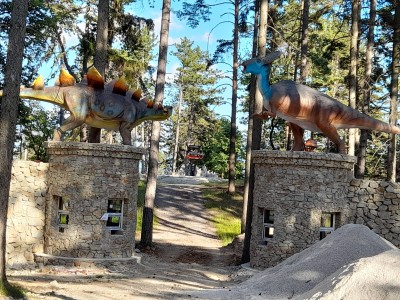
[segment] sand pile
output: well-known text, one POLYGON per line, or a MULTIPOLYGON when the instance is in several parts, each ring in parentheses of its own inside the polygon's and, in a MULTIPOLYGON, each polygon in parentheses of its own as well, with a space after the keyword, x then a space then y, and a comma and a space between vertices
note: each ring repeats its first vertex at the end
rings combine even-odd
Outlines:
POLYGON ((201 299, 348 299, 400 299, 400 250, 387 241, 383 239, 363 225, 348 224, 335 231, 327 237, 300 253, 294 255, 275 267, 264 270, 241 284, 224 289, 194 292, 190 296, 201 299))

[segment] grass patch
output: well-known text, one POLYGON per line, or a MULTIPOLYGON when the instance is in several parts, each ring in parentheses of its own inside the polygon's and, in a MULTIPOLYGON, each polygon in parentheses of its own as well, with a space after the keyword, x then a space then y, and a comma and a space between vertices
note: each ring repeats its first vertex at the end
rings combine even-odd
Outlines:
POLYGON ((11 297, 15 299, 20 299, 25 298, 25 295, 23 291, 19 288, 10 284, 7 280, 6 282, 1 282, 0 285, 0 296, 4 296, 11 297))
POLYGON ((222 242, 223 246, 225 246, 232 242, 235 237, 241 233, 241 222, 243 199, 243 195, 240 193, 235 193, 232 195, 226 194, 226 184, 223 186, 216 186, 205 189, 202 193, 207 200, 205 203, 205 207, 211 211, 213 221, 216 227, 217 235, 222 242))

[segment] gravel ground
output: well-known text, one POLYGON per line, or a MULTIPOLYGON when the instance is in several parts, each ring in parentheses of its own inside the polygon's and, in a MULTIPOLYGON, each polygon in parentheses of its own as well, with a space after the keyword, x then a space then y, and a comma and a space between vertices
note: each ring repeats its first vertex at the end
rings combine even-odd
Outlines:
POLYGON ((319 242, 299 253, 294 255, 275 267, 267 269, 238 285, 225 289, 195 292, 191 294, 194 298, 205 299, 333 299, 391 299, 396 300, 400 299, 400 250, 390 243, 380 237, 365 226, 361 225, 350 224, 340 228, 319 242))

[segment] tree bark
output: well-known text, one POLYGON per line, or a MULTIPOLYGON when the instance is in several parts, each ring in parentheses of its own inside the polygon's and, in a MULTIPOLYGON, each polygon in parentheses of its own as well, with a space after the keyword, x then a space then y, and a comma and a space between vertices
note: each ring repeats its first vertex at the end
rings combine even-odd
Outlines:
MULTIPOLYGON (((362 84, 363 102, 362 112, 365 114, 369 114, 369 110, 371 98, 371 81, 372 67, 374 52, 374 33, 376 13, 376 0, 370 0, 370 8, 369 25, 366 49, 365 74, 364 79, 362 84)), ((356 178, 363 179, 365 174, 366 151, 368 135, 368 130, 362 129, 360 134, 359 147, 357 155, 357 159, 358 161, 355 167, 355 174, 356 178)))
MULTIPOLYGON (((254 110, 254 106, 256 86, 256 76, 252 74, 250 80, 249 103, 248 129, 246 149, 245 169, 244 184, 243 201, 243 205, 241 223, 241 233, 244 233, 246 224, 247 216, 249 189, 250 172, 251 164, 251 151, 253 136, 254 110)), ((256 57, 257 53, 257 41, 259 21, 259 0, 255 0, 255 12, 254 23, 253 36, 252 53, 252 57, 256 57)))
MULTIPOLYGON (((391 72, 392 76, 391 80, 390 101, 390 114, 389 123, 392 125, 396 125, 397 121, 397 109, 398 91, 399 79, 400 57, 400 1, 396 0, 394 3, 395 11, 393 29, 394 32, 393 37, 393 44, 392 59, 391 72)), ((396 181, 396 135, 391 133, 390 146, 389 144, 388 155, 387 180, 394 182, 396 181)))
MULTIPOLYGON (((109 9, 109 0, 99 0, 98 7, 97 33, 96 38, 96 48, 94 60, 94 65, 103 77, 105 80, 105 73, 108 61, 107 59, 108 39, 108 31, 109 9)), ((100 143, 101 137, 101 128, 89 127, 89 134, 88 138, 90 143, 100 143)))
MULTIPOLYGON (((140 244, 144 247, 151 246, 152 242, 153 227, 154 205, 157 183, 158 163, 160 128, 161 126, 159 121, 152 121, 152 130, 150 142, 149 164, 148 169, 147 183, 145 195, 145 200, 143 212, 143 216, 141 236, 141 240, 140 244)), ((156 87, 155 94, 155 106, 158 103, 162 103, 164 96, 165 79, 167 59, 170 12, 171 0, 164 0, 163 2, 159 52, 156 87)))
POLYGON ((304 0, 303 3, 302 15, 301 38, 301 59, 300 78, 300 82, 304 84, 308 75, 307 57, 308 53, 308 30, 309 16, 309 12, 310 0, 304 0))
POLYGON ((3 96, 0 100, 0 173, 0 249, 0 285, 7 285, 6 270, 6 236, 7 216, 13 154, 13 149, 15 137, 18 107, 18 102, 20 87, 24 49, 24 42, 26 30, 26 19, 28 12, 28 0, 14 0, 11 16, 11 20, 5 72, 5 83, 3 92, 3 96))
MULTIPOLYGON (((360 4, 360 0, 354 0, 352 3, 352 15, 351 34, 350 57, 349 83, 349 106, 354 109, 356 109, 357 95, 357 66, 358 46, 359 30, 360 4)), ((356 129, 352 128, 349 131, 348 154, 354 156, 355 154, 356 129)))
MULTIPOLYGON (((250 261, 250 247, 252 223, 253 211, 253 194, 255 177, 254 179, 254 164, 250 163, 249 182, 249 191, 247 205, 244 243, 243 248, 241 262, 245 263, 250 261)), ((258 35, 258 57, 262 57, 266 55, 267 32, 268 16, 268 0, 260 0, 260 17, 258 35)), ((261 146, 262 122, 259 118, 253 118, 253 130, 247 134, 252 134, 252 139, 251 150, 259 150, 261 146)), ((258 87, 255 88, 254 105, 253 112, 262 112, 263 106, 263 99, 258 87)))
POLYGON ((232 87, 232 94, 231 125, 229 155, 228 168, 229 172, 228 179, 228 193, 231 194, 235 192, 236 163, 236 147, 237 127, 236 123, 237 101, 238 59, 239 28, 239 0, 235 0, 234 17, 234 26, 233 49, 233 64, 232 87))
POLYGON ((180 124, 181 110, 181 106, 183 95, 182 87, 180 87, 179 92, 179 96, 178 105, 177 110, 178 108, 177 117, 177 122, 175 134, 175 141, 173 157, 173 162, 172 166, 173 170, 172 171, 173 175, 176 175, 178 173, 177 168, 177 160, 179 148, 179 142, 180 124))

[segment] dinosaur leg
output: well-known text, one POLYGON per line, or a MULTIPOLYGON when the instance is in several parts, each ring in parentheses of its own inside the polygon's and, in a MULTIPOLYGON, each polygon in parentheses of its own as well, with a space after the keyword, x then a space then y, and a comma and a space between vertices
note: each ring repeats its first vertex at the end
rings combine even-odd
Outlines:
POLYGON ((119 130, 122 138, 123 140, 123 144, 126 145, 131 145, 131 129, 132 131, 131 124, 128 122, 121 122, 119 130))
POLYGON ((59 141, 63 140, 64 134, 63 130, 62 132, 60 128, 56 128, 53 133, 53 141, 59 141))
POLYGON ((84 120, 80 119, 76 119, 74 116, 70 115, 59 128, 55 129, 53 139, 53 141, 58 141, 63 140, 65 132, 71 130, 80 126, 84 123, 84 120))
POLYGON ((305 150, 303 135, 304 137, 304 129, 297 125, 293 123, 289 123, 289 125, 292 131, 294 140, 292 151, 304 151, 304 148, 305 150))
POLYGON ((340 137, 338 133, 336 128, 332 125, 328 123, 323 123, 325 124, 318 124, 318 126, 322 132, 324 134, 336 145, 339 151, 339 153, 344 154, 346 154, 345 148, 345 144, 343 140, 340 137))

